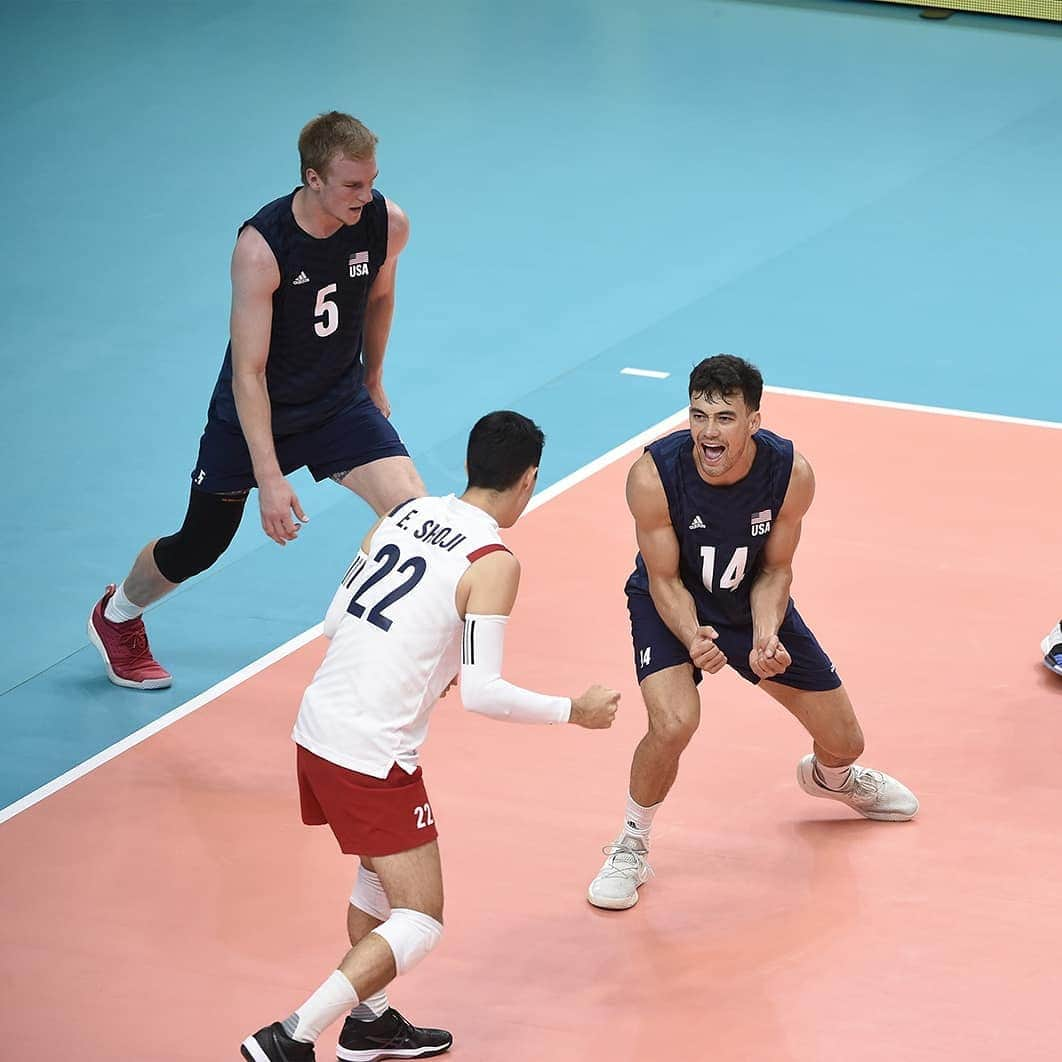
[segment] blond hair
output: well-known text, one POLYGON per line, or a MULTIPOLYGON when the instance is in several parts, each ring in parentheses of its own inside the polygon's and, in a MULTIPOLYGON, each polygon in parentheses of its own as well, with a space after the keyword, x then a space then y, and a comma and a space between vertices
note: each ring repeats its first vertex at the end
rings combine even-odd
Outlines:
POLYGON ((298 144, 300 156, 301 176, 305 183, 307 170, 312 169, 322 177, 326 176, 329 165, 339 156, 359 161, 365 161, 374 157, 378 137, 361 122, 352 116, 338 111, 332 111, 318 116, 306 124, 300 133, 298 144))

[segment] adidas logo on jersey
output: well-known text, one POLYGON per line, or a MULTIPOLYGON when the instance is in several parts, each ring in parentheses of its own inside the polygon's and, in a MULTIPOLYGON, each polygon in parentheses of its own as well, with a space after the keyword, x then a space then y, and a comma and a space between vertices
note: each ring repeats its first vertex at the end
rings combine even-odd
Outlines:
POLYGON ((689 530, 705 529, 707 525, 698 513, 689 524, 689 530))
POLYGON ((306 275, 304 271, 300 271, 299 275, 292 281, 293 285, 299 285, 304 284, 309 282, 310 278, 306 275))

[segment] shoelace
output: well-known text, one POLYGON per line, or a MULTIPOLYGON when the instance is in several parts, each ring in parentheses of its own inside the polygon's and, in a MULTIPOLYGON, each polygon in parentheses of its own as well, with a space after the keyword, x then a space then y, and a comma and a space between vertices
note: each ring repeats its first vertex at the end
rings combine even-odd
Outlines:
POLYGON ((142 621, 134 620, 130 628, 120 633, 120 641, 122 645, 131 655, 130 663, 140 663, 151 659, 145 627, 142 621))
POLYGON ((884 783, 884 775, 880 772, 866 767, 853 771, 853 795, 861 799, 868 800, 876 799, 884 783))
POLYGON ((394 1044, 401 1042, 403 1040, 413 1040, 415 1036, 415 1028, 409 1020, 396 1012, 398 1019, 398 1023, 396 1027, 389 1043, 394 1044))
POLYGON ((654 872, 647 862, 647 853, 641 853, 631 848, 618 843, 613 843, 602 848, 602 852, 609 858, 600 873, 609 876, 621 876, 634 872, 639 874, 644 870, 648 877, 652 877, 654 872), (624 864, 619 863, 621 855, 628 857, 624 864))

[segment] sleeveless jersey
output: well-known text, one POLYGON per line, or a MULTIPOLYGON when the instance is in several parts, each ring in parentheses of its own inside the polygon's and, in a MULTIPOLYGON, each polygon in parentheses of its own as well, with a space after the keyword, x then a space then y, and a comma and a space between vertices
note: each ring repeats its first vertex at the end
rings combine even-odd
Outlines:
MULTIPOLYGON (((266 374, 275 437, 315 428, 349 404, 359 392, 363 378, 362 353, 364 317, 369 289, 387 255, 388 222, 385 197, 373 190, 373 201, 364 207, 359 222, 322 239, 312 237, 297 225, 291 208, 295 191, 267 205, 240 227, 252 226, 263 236, 276 258, 281 281, 272 298, 272 324, 266 374)), ((230 340, 210 403, 210 416, 230 424, 239 425, 232 389, 232 353, 230 340)))
MULTIPOLYGON (((762 567, 762 551, 773 522, 786 496, 793 463, 793 442, 763 429, 752 435, 757 451, 749 474, 734 484, 713 487, 698 474, 693 455, 693 441, 689 430, 679 431, 649 445, 646 449, 653 457, 666 495, 671 522, 680 545, 680 579, 694 598, 701 621, 744 625, 751 624, 750 586, 762 567)), ((640 552, 626 588, 628 592, 649 594, 648 574, 640 552)))
POLYGON ((475 559, 497 549, 504 549, 495 520, 480 509, 451 496, 418 498, 396 507, 373 534, 367 558, 360 554, 346 575, 329 612, 326 629, 340 616, 324 659, 302 700, 292 739, 316 755, 354 771, 384 779, 395 762, 410 774, 416 769, 419 749, 426 737, 431 709, 460 668, 464 623, 455 606, 456 585, 475 559))

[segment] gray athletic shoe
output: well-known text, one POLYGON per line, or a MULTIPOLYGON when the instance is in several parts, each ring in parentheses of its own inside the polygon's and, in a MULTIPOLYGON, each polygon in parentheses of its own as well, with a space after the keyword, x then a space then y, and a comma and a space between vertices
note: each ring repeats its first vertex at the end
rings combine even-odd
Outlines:
POLYGON ((1057 674, 1062 675, 1062 622, 1061 620, 1041 642, 1041 647, 1044 665, 1057 674))
POLYGON ((799 762, 797 772, 798 783, 805 792, 812 796, 840 801, 868 819, 891 821, 907 821, 915 816, 919 808, 919 802, 913 793, 899 781, 882 772, 853 764, 848 784, 841 790, 831 790, 816 779, 814 772, 815 757, 810 753, 799 762))
POLYGON ((653 872, 647 861, 647 848, 643 843, 625 834, 612 844, 602 849, 607 857, 601 869, 590 884, 587 895, 589 903, 599 908, 617 910, 628 909, 638 903, 638 888, 652 876, 653 872))

